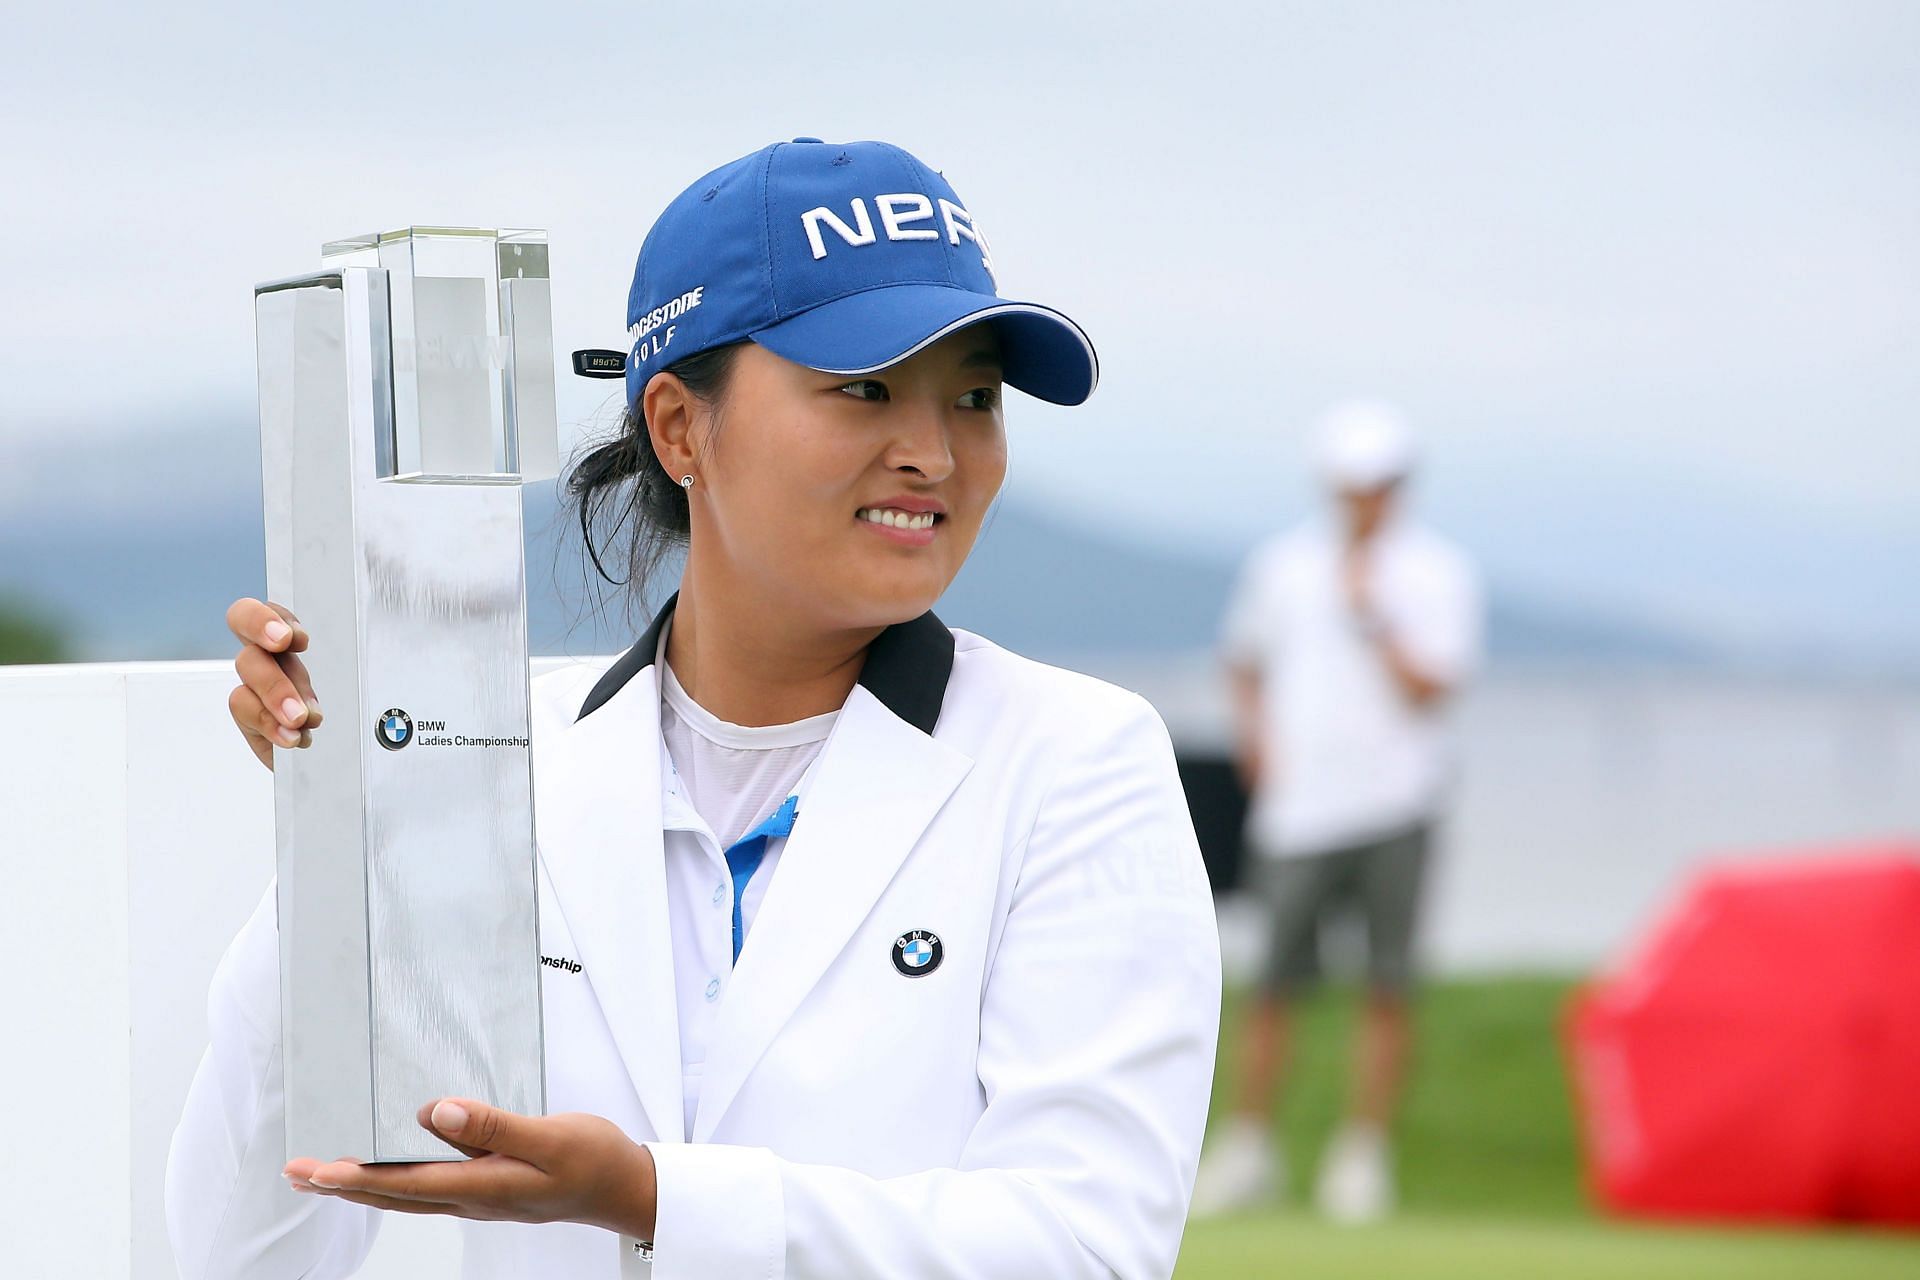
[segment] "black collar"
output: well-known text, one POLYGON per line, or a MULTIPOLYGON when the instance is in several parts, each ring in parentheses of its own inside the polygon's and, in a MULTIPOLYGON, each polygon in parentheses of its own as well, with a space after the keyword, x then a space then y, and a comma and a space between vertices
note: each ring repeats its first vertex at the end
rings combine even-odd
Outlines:
MULTIPOLYGON (((870 643, 858 682, 899 718, 931 736, 942 706, 953 663, 954 641, 952 633, 931 610, 912 620, 887 627, 870 643)), ((653 663, 664 626, 677 601, 677 590, 663 605, 640 639, 606 671, 585 699, 575 722, 599 708, 632 678, 653 663)))

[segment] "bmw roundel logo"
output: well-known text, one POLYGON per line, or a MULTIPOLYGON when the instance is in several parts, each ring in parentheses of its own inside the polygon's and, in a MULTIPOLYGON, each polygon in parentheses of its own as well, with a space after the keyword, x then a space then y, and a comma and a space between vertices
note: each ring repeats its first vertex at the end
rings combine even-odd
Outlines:
POLYGON ((908 978, 924 976, 938 968, 942 961, 944 952, 943 945, 937 935, 929 931, 916 929, 897 937, 894 941, 891 953, 892 962, 897 971, 908 978))
POLYGON ((380 714, 375 723, 375 738, 385 749, 397 751, 411 743, 414 736, 413 724, 408 713, 398 708, 391 708, 380 714))

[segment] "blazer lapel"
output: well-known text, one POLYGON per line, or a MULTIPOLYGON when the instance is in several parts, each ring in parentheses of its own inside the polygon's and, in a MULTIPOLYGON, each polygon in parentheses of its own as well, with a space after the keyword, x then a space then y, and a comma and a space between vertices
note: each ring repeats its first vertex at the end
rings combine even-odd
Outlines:
MULTIPOLYGON (((883 631, 870 647, 859 679, 823 747, 780 862, 758 912, 709 1044, 692 1140, 706 1141, 771 1041, 843 950, 973 761, 933 736, 953 664, 953 633, 931 612, 883 631)), ((624 1062, 658 1136, 677 1141, 684 1118, 660 808, 659 684, 653 658, 677 593, 667 599, 642 638, 599 679, 574 720, 536 763, 543 857, 624 1062)))
POLYGON ((971 758, 931 736, 951 666, 952 634, 930 613, 918 620, 889 629, 869 652, 866 668, 833 727, 800 804, 798 819, 756 916, 712 1033, 692 1138, 706 1142, 768 1045, 843 951, 935 816, 970 769, 971 758))
MULTIPOLYGON (((672 950, 665 881, 660 792, 661 772, 657 674, 648 662, 595 703, 599 713, 579 717, 543 745, 536 739, 537 826, 543 862, 626 1070, 658 1140, 681 1141, 685 1131, 672 950)), ((607 676, 640 651, 651 657, 659 635, 659 620, 607 676)))

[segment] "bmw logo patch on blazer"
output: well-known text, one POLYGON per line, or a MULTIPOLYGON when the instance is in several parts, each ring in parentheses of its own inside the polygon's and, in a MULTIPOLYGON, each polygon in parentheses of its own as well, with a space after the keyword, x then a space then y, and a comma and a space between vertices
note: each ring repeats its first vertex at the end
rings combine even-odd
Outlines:
MULTIPOLYGON (((709 1025, 689 1133, 664 865, 663 778, 656 646, 676 597, 618 660, 575 663, 533 680, 532 739, 542 952, 578 966, 542 965, 548 1111, 603 1115, 654 1153, 659 1212, 650 1261, 631 1238, 582 1224, 458 1221, 469 1280, 557 1276, 807 1280, 859 1276, 1169 1276, 1180 1241, 1208 1107, 1218 1026, 1221 969, 1211 895, 1163 721, 1142 697, 1097 679, 1028 660, 927 613, 882 631, 819 754, 800 812, 709 1025)), ((245 1257, 240 1273, 348 1275, 372 1245, 381 1210, 290 1194, 280 1178, 279 999, 272 887, 222 962, 208 998, 214 1044, 189 1096, 168 1176, 193 1189, 181 1273, 201 1276, 200 1259, 245 1257)))
POLYGON ((892 949, 892 961, 896 970, 904 976, 913 977, 925 976, 938 968, 944 958, 944 947, 937 935, 925 930, 913 930, 895 939, 892 949))

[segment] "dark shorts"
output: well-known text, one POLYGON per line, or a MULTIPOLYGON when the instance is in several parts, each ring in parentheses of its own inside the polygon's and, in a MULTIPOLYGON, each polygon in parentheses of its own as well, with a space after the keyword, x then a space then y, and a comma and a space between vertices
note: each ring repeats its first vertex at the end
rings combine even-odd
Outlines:
POLYGON ((1319 940, 1322 923, 1339 914, 1351 912, 1363 919, 1367 938, 1367 982, 1372 990, 1397 995, 1411 986, 1413 944, 1431 842, 1430 826, 1424 823, 1372 841, 1310 855, 1261 858, 1254 870, 1254 890, 1267 904, 1273 926, 1269 956, 1260 987, 1268 995, 1284 998, 1315 982, 1320 977, 1319 940))

